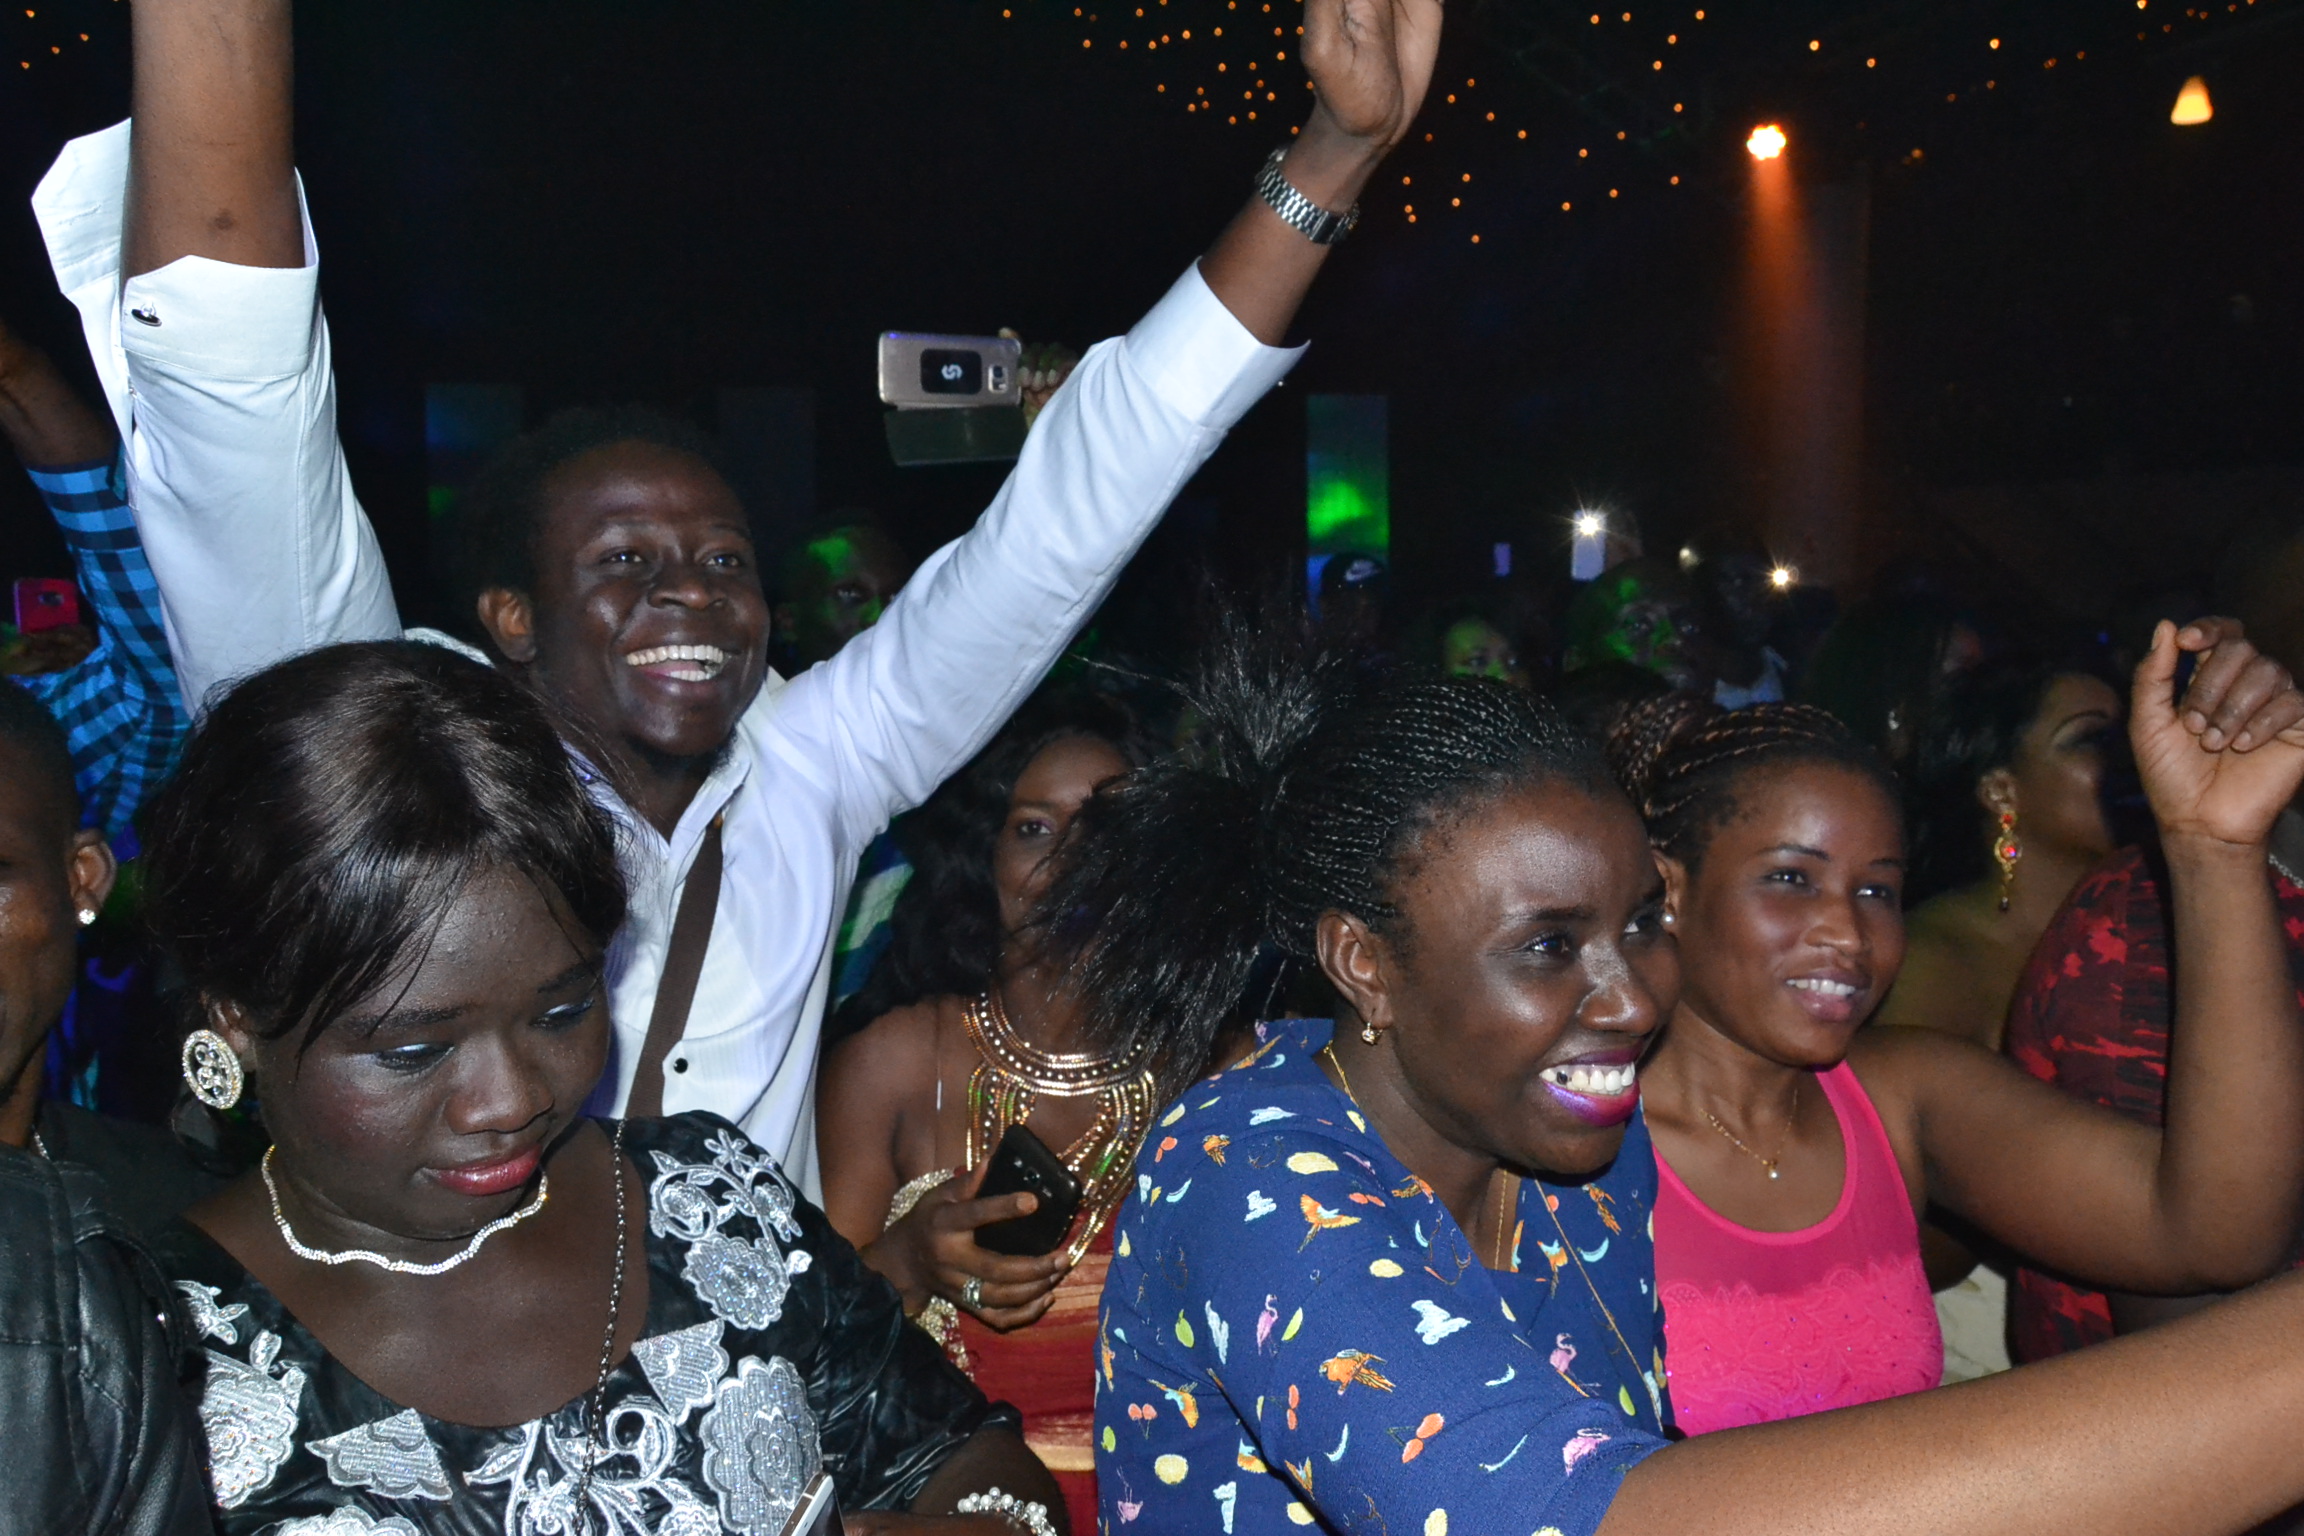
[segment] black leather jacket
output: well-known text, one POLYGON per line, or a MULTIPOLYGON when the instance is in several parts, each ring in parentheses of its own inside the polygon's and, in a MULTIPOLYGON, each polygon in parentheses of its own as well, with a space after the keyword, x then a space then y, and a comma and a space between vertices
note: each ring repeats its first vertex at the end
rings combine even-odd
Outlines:
POLYGON ((0 1148, 0 1464, 0 1536, 205 1536, 212 1531, 196 1413, 177 1376, 186 1334, 169 1290, 148 1254, 105 1209, 99 1181, 90 1170, 0 1148))

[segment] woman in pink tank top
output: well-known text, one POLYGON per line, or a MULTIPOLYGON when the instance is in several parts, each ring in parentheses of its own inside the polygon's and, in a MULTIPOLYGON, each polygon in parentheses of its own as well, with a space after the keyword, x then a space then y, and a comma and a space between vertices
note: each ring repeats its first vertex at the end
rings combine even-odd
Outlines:
POLYGON ((1856 1074, 1845 1063, 1813 1076, 1837 1121, 1846 1168, 1838 1200, 1821 1222, 1793 1231, 1761 1231, 1729 1220, 1701 1201, 1661 1155, 1655 1220, 1659 1293, 1666 1312, 1668 1366, 1678 1425, 1692 1434, 1879 1400, 1936 1386, 1942 1370, 1942 1343, 1933 1298, 1923 1269, 1913 1211, 1892 1146, 1856 1074))
MULTIPOLYGON (((2193 1049, 2170 1066, 2169 1100, 2190 1105, 2159 1133, 2044 1088, 1995 1055, 1938 1030, 1864 1028, 1903 960, 1901 816, 1894 778, 1829 714, 1795 705, 1764 705, 1731 714, 1682 695, 1636 709, 1609 744, 1613 764, 1641 807, 1666 880, 1665 922, 1679 940, 1683 990, 1660 1044, 1640 1069, 1643 1102, 1661 1174, 1653 1227, 1670 1390, 1679 1425, 1696 1434, 1880 1400, 1933 1387, 1942 1375, 1941 1339, 1920 1256, 1916 1213, 1934 1199, 2047 1268, 2132 1291, 2179 1294, 2262 1279, 2279 1264, 2296 1216, 2292 1181, 2220 1182, 2215 1170, 2258 1166, 2270 1136, 2276 1156, 2304 1150, 2304 1137, 2279 1109, 2290 1041, 2265 1074, 2219 1072, 2231 1060, 2259 1060, 2261 1019, 2291 1017, 2294 996, 2267 990, 2256 1021, 2179 999, 2193 1049)), ((2202 975, 2261 939, 2262 913, 2194 912, 2188 974, 2202 975)), ((2221 855, 2211 838, 2166 836, 2170 858, 2203 868, 2221 855)), ((2147 768, 2146 781, 2165 830, 2186 813, 2147 768)))

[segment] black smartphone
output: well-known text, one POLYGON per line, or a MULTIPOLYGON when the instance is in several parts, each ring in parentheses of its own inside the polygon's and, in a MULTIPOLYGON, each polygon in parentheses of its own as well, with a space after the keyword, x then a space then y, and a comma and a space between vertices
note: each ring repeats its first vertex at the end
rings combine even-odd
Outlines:
POLYGON ((976 1199, 1030 1192, 1039 1198, 1037 1208, 1029 1214, 978 1229, 975 1235, 979 1247, 1009 1256, 1040 1256, 1055 1250, 1066 1238, 1077 1214, 1083 1191, 1078 1180, 1044 1142, 1021 1123, 1009 1126, 994 1152, 976 1199))

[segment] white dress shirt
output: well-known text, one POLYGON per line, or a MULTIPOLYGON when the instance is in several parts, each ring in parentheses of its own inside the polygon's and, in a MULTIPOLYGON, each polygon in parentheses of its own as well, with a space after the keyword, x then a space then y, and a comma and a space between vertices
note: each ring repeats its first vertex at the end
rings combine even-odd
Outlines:
MULTIPOLYGON (((1036 423, 1014 471, 972 531, 930 556, 873 628, 789 683, 771 683, 738 723, 732 746, 666 839, 597 781, 594 792, 621 825, 631 913, 607 956, 617 1048, 598 1105, 611 1110, 627 1096, 666 953, 678 892, 711 819, 725 809, 722 895, 685 1035, 667 1056, 665 1112, 708 1109, 735 1121, 814 1191, 813 1079, 834 934, 861 851, 894 814, 919 802, 979 749, 1048 670, 1181 488, 1234 422, 1287 372, 1301 352, 1261 346, 1216 297, 1193 268, 1126 337, 1094 346, 1036 423)), ((120 255, 129 127, 125 124, 69 144, 33 199, 61 287, 76 305, 126 447, 130 494, 156 578, 185 695, 196 704, 217 684, 318 645, 401 634, 378 545, 350 486, 336 431, 330 356, 310 230, 302 269, 255 269, 189 256, 122 284, 120 255)))

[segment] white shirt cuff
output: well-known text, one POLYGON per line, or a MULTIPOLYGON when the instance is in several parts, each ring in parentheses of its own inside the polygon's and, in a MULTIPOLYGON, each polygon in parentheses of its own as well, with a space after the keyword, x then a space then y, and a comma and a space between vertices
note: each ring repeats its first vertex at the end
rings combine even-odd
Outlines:
POLYGON ((1307 348, 1276 348, 1263 345, 1231 313, 1203 279, 1196 261, 1123 341, 1131 365, 1166 404, 1205 428, 1227 429, 1291 370, 1307 348))
MULTIPOLYGON (((305 248, 305 266, 283 269, 242 266, 190 255, 124 283, 119 341, 126 351, 140 358, 221 380, 264 380, 294 376, 308 367, 315 340, 317 304, 317 252, 299 178, 298 196, 305 248), (138 311, 159 322, 137 319, 138 311)), ((99 279, 117 282, 122 268, 125 206, 132 124, 124 123, 68 143, 36 192, 34 203, 60 284, 68 295, 99 279)))

